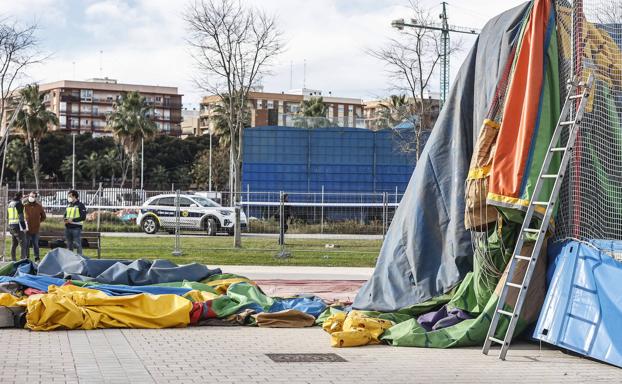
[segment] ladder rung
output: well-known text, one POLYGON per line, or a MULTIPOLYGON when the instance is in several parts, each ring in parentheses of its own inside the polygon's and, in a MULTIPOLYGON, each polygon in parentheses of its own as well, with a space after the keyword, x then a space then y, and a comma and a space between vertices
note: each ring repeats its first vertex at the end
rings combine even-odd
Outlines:
POLYGON ((501 345, 503 345, 506 343, 502 340, 498 339, 494 337, 489 337, 489 340, 501 345))
POLYGON ((561 152, 566 151, 566 147, 555 147, 550 149, 551 152, 561 152))
POLYGON ((516 315, 513 313, 508 311, 502 310, 501 309, 497 311, 499 313, 503 315, 510 316, 508 317, 513 317, 516 315))
POLYGON ((549 204, 549 202, 543 201, 533 201, 532 204, 537 205, 548 206, 549 204))
POLYGON ((560 122, 559 125, 562 126, 567 126, 572 125, 576 122, 573 120, 569 121, 560 122))
POLYGON ((510 282, 506 282, 506 285, 514 288, 521 289, 524 287, 522 285, 510 282))
POLYGON ((574 99, 578 99, 583 97, 583 93, 579 94, 569 96, 569 99, 574 100, 574 99))
POLYGON ((540 230, 539 229, 527 228, 526 228, 522 231, 530 233, 540 233, 540 230))
POLYGON ((521 260, 531 261, 531 257, 529 257, 521 255, 515 255, 514 257, 521 260))
POLYGON ((542 177, 540 178, 546 178, 550 179, 552 178, 556 178, 559 176, 556 174, 544 174, 540 176, 542 177))

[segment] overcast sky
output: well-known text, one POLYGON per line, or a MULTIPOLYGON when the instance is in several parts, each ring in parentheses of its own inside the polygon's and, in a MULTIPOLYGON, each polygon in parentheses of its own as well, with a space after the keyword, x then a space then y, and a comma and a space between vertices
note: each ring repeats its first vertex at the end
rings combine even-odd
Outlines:
MULTIPOLYGON (((195 68, 185 39, 187 30, 180 14, 191 0, 0 0, 0 14, 25 23, 36 21, 40 26, 41 48, 52 56, 45 63, 29 69, 29 81, 45 82, 66 79, 83 79, 105 76, 127 83, 177 86, 184 95, 184 104, 190 107, 196 106, 202 94, 193 86, 192 79, 195 68)), ((406 0, 242 0, 243 3, 262 8, 277 17, 287 48, 274 65, 272 76, 263 80, 265 91, 288 91, 293 71, 292 88, 302 88, 304 63, 306 59, 306 86, 341 96, 369 99, 384 96, 391 93, 383 64, 367 55, 365 49, 377 47, 386 39, 397 34, 389 25, 392 19, 409 17, 406 0)), ((449 23, 454 25, 481 28, 489 18, 524 1, 454 0, 448 4, 449 23)), ((469 35, 461 35, 463 51, 451 57, 452 79, 475 40, 469 35)), ((422 0, 422 4, 436 14, 441 10, 440 1, 422 0)))

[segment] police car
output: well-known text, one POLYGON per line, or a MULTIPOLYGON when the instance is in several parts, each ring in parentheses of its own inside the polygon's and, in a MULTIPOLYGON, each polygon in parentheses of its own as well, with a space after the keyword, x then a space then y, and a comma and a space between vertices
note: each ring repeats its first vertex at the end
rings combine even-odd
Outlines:
MULTIPOLYGON (((210 237, 220 232, 227 232, 230 236, 234 234, 235 210, 231 207, 223 207, 212 200, 198 195, 181 194, 179 203, 180 211, 179 221, 181 230, 205 230, 210 237)), ((142 205, 136 221, 146 234, 154 234, 160 230, 174 231, 176 223, 176 194, 162 194, 150 198, 142 205)), ((245 214, 241 211, 241 227, 245 229, 247 221, 245 214)))

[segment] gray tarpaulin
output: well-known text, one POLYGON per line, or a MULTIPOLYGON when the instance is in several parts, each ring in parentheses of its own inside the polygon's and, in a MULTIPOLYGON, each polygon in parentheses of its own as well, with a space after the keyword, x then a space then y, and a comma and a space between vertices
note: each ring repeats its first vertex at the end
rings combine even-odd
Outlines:
POLYGON ((502 13, 487 23, 456 77, 447 101, 443 108, 412 176, 407 189, 388 231, 372 277, 359 291, 353 304, 353 308, 384 311, 393 311, 422 302, 446 292, 459 283, 472 266, 472 251, 470 236, 464 225, 464 186, 477 133, 486 115, 507 57, 521 24, 523 16, 528 7, 528 3, 502 13))
POLYGON ((201 281, 212 275, 221 273, 220 269, 210 269, 204 265, 195 263, 181 266, 167 260, 156 260, 152 261, 143 259, 130 261, 124 260, 91 259, 80 256, 66 249, 56 248, 48 253, 39 264, 37 274, 66 279, 92 281, 108 284, 143 285, 183 281, 201 281))

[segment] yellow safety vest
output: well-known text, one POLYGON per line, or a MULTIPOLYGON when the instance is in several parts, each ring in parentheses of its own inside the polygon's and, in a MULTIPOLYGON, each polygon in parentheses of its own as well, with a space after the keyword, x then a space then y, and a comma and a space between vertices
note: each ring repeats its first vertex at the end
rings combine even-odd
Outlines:
MULTIPOLYGON (((80 217, 79 207, 77 205, 75 206, 68 206, 66 207, 65 218, 68 219, 76 219, 80 217)), ((72 224, 77 225, 82 225, 82 222, 72 222, 72 224)))
POLYGON ((11 206, 7 208, 8 218, 8 224, 11 225, 19 225, 19 218, 18 209, 13 206, 11 206))

